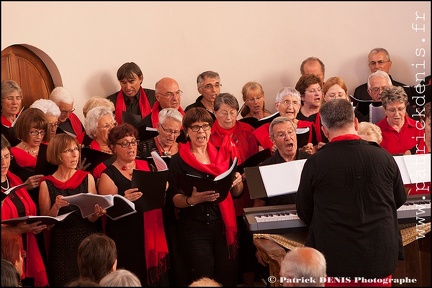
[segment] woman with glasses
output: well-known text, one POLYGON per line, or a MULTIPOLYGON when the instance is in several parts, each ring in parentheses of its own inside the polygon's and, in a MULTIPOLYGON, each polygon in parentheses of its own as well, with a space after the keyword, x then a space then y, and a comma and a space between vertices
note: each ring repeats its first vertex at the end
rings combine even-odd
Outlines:
POLYGON ((37 108, 44 112, 48 122, 48 126, 49 130, 50 138, 54 137, 57 132, 58 124, 59 126, 58 117, 59 117, 61 113, 59 108, 53 101, 46 99, 38 99, 29 107, 32 108, 37 108))
MULTIPOLYGON (((142 284, 146 286, 168 286, 167 271, 168 249, 164 230, 163 221, 162 209, 155 209, 145 212, 138 212, 117 220, 112 220, 108 218, 105 228, 106 234, 115 241, 117 247, 118 257, 118 267, 122 267, 132 272, 138 276, 142 284)), ((138 200, 146 191, 138 191, 138 188, 131 188, 133 169, 146 171, 150 171, 147 161, 136 159, 138 142, 138 130, 134 127, 126 122, 111 129, 108 138, 108 143, 116 158, 114 162, 104 170, 99 179, 97 188, 99 194, 108 195, 113 195, 118 194, 133 202, 138 200)))
POLYGON ((13 124, 16 120, 22 108, 22 101, 23 97, 21 88, 15 81, 11 80, 5 80, 1 82, 1 120, 2 126, 1 130, 13 147, 19 143, 19 140, 16 136, 13 128, 13 124))
POLYGON ((54 136, 50 141, 47 148, 47 161, 52 164, 58 166, 57 170, 51 175, 45 176, 41 179, 39 198, 40 210, 40 215, 55 217, 69 212, 76 211, 61 222, 54 225, 50 230, 49 246, 47 268, 50 286, 57 287, 63 286, 79 277, 79 271, 77 261, 77 253, 80 242, 89 235, 101 231, 99 218, 107 212, 98 205, 94 206, 94 213, 86 218, 82 217, 79 209, 75 206, 68 203, 63 197, 82 193, 91 193, 96 194, 96 187, 94 177, 89 173, 85 171, 77 169, 80 157, 79 143, 74 137, 65 133, 61 133, 54 136))
POLYGON ((198 278, 205 277, 213 278, 224 286, 234 287, 237 283, 237 227, 234 207, 232 196, 239 196, 243 190, 242 176, 238 172, 226 199, 219 204, 214 203, 220 195, 214 191, 198 191, 194 188, 191 196, 186 196, 177 187, 176 174, 179 173, 195 175, 201 177, 213 178, 228 169, 233 158, 231 149, 226 145, 221 145, 219 151, 210 141, 210 137, 213 120, 209 112, 201 107, 194 107, 187 111, 183 119, 183 127, 188 138, 186 143, 180 145, 179 152, 172 157, 170 163, 169 188, 167 192, 167 201, 172 201, 179 210, 179 234, 178 243, 186 271, 187 285, 198 278))
POLYGON ((241 110, 241 114, 242 118, 253 117, 259 120, 272 114, 265 108, 265 97, 263 87, 259 83, 255 82, 247 82, 242 89, 242 95, 244 103, 241 110))
MULTIPOLYGON (((24 268, 23 283, 28 286, 43 287, 48 285, 48 280, 44 263, 37 243, 37 239, 35 236, 47 228, 46 225, 40 225, 40 221, 30 224, 23 222, 15 226, 11 226, 2 224, 1 230, 11 230, 18 233, 21 236, 23 244, 23 249, 28 252, 27 256, 24 260, 24 268)), ((38 215, 35 203, 31 198, 26 188, 31 189, 39 186, 39 176, 31 176, 25 182, 26 186, 18 189, 12 192, 6 197, 2 203, 1 212, 1 219, 4 220, 27 216, 34 216, 38 215)), ((10 151, 11 146, 2 133, 1 138, 1 187, 2 193, 11 188, 24 183, 19 177, 9 171, 12 156, 10 151)))

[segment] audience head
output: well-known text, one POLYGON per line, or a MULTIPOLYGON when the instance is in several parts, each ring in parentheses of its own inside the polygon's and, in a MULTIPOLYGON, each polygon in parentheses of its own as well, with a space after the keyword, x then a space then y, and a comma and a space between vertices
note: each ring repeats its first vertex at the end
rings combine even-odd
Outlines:
POLYGON ((359 124, 358 131, 358 135, 363 139, 370 142, 375 142, 379 145, 382 141, 382 133, 380 127, 370 122, 360 122, 359 124))
POLYGON ((66 121, 69 117, 70 113, 74 112, 75 111, 74 106, 74 100, 72 95, 66 88, 60 86, 58 87, 54 88, 49 97, 49 99, 56 103, 59 108, 61 113, 59 117, 58 116, 58 121, 61 123, 66 121))
POLYGON ((168 108, 172 108, 179 109, 180 105, 181 97, 183 91, 180 90, 178 82, 174 79, 166 77, 159 80, 155 85, 155 96, 160 105, 161 109, 168 108))
POLYGON ((270 125, 269 130, 270 137, 272 141, 276 146, 278 150, 280 155, 287 161, 295 160, 296 155, 297 151, 297 140, 296 129, 297 127, 295 123, 287 117, 281 116, 273 119, 270 125))
POLYGON ((321 82, 321 86, 324 85, 325 75, 325 67, 324 63, 318 58, 316 57, 309 57, 306 59, 301 63, 300 70, 302 76, 308 74, 312 74, 316 76, 320 79, 321 82))
POLYGON ((96 107, 103 106, 108 107, 113 113, 115 110, 115 108, 114 103, 106 98, 101 97, 97 96, 93 96, 88 100, 87 100, 83 107, 83 114, 85 118, 87 117, 87 113, 92 109, 96 107))
POLYGON ((22 239, 21 235, 14 231, 2 229, 1 232, 1 258, 6 260, 10 262, 15 266, 16 270, 21 277, 23 274, 23 269, 24 259, 26 256, 26 252, 24 251, 22 239))
POLYGON ((103 277, 99 283, 100 286, 105 287, 142 287, 141 283, 138 277, 133 273, 125 269, 117 269, 117 270, 110 273, 104 277, 103 277))
POLYGON ((321 106, 320 111, 321 119, 324 130, 332 131, 351 128, 354 129, 354 125, 353 124, 356 120, 352 106, 352 104, 344 99, 336 99, 325 103, 321 106))
POLYGON ((322 100, 322 84, 321 79, 316 76, 311 74, 307 74, 300 77, 300 78, 296 84, 295 89, 300 92, 303 105, 311 107, 320 107, 322 100))
POLYGON ((127 153, 130 147, 134 148, 135 152, 134 158, 136 157, 136 153, 138 142, 138 130, 132 125, 127 123, 123 123, 119 125, 112 128, 108 135, 108 144, 111 149, 118 156, 116 157, 124 156, 124 153, 127 153), (117 151, 122 152, 120 155, 117 151))
POLYGON ((54 136, 50 141, 47 148, 46 157, 48 162, 54 165, 69 165, 69 162, 65 160, 71 156, 76 158, 76 166, 78 163, 80 153, 78 140, 74 137, 65 133, 59 133, 54 136))
POLYGON ((323 87, 323 102, 325 102, 336 99, 341 98, 345 99, 349 101, 348 90, 344 80, 340 77, 332 77, 328 79, 327 79, 323 87))
POLYGON ((17 287, 21 286, 21 282, 20 278, 21 278, 15 266, 9 261, 5 259, 1 259, 1 287, 17 287))
POLYGON ((58 117, 59 117, 61 113, 59 108, 56 103, 51 100, 47 99, 38 99, 29 107, 32 108, 37 108, 44 112, 48 122, 49 131, 50 133, 50 138, 54 137, 57 131, 58 125, 58 117))
POLYGON ((203 277, 199 279, 192 282, 188 287, 222 287, 222 284, 210 278, 206 277, 203 277))
POLYGON ((283 280, 282 286, 287 287, 325 287, 325 281, 323 281, 327 275, 326 268, 326 261, 324 255, 316 249, 309 247, 296 247, 287 252, 281 264, 280 271, 280 275, 283 280), (315 283, 305 283, 306 281, 294 284, 292 280, 300 280, 302 279, 313 279, 315 283))
POLYGON ((6 116, 14 116, 18 114, 21 108, 23 96, 22 95, 22 91, 19 85, 15 81, 11 80, 3 80, 1 83, 1 105, 2 115, 6 116))
POLYGON ((386 72, 379 70, 377 70, 377 71, 369 75, 367 83, 368 89, 368 93, 371 97, 374 102, 381 102, 381 94, 384 88, 392 86, 392 84, 391 80, 389 76, 386 72))
POLYGON ((265 96, 263 88, 259 83, 255 82, 247 82, 242 89, 242 98, 245 104, 241 112, 241 116, 244 117, 252 112, 256 114, 261 112, 261 111, 265 112, 265 96))
POLYGON ((160 111, 158 117, 159 122, 158 125, 158 139, 163 146, 170 146, 174 144, 177 138, 181 134, 183 116, 177 109, 173 108, 165 108, 160 111))
POLYGON ((381 95, 382 105, 385 110, 385 114, 388 121, 390 125, 395 125, 399 124, 404 123, 406 114, 406 107, 408 104, 408 97, 403 87, 397 86, 390 86, 383 90, 381 95))
POLYGON ((109 273, 116 270, 117 260, 117 251, 115 242, 109 237, 104 234, 94 233, 82 240, 78 248, 77 255, 77 261, 81 279, 93 281, 99 283, 101 279, 109 273))
POLYGON ((89 110, 85 119, 84 124, 85 129, 88 136, 93 139, 97 139, 105 143, 107 142, 109 132, 113 127, 117 126, 117 122, 115 120, 114 115, 111 109, 105 106, 99 106, 89 110))
POLYGON ((15 124, 14 128, 16 137, 27 143, 31 146, 39 146, 43 142, 48 142, 50 139, 50 133, 47 133, 48 129, 48 121, 44 113, 40 109, 36 108, 29 108, 22 111, 15 124))
POLYGON ((301 106, 301 97, 299 92, 295 88, 289 87, 282 87, 277 93, 275 101, 275 106, 277 111, 279 112, 280 116, 284 116, 292 120, 296 119, 298 113, 301 106))
POLYGON ((117 78, 120 83, 121 89, 124 95, 129 97, 133 97, 140 91, 141 85, 143 81, 143 74, 139 66, 133 62, 127 62, 122 65, 117 71, 117 78))
MULTIPOLYGON (((213 119, 210 114, 207 110, 201 107, 193 107, 187 111, 183 117, 182 126, 185 131, 186 135, 190 137, 192 135, 196 136, 199 132, 204 131, 206 134, 207 139, 206 143, 208 142, 210 135, 211 126, 213 125, 213 119)), ((192 140, 192 138, 189 139, 192 140)))
POLYGON ((224 129, 231 129, 236 123, 239 108, 239 104, 235 96, 229 93, 220 93, 216 98, 214 102, 214 107, 215 115, 219 125, 224 129))
POLYGON ((375 72, 379 70, 386 72, 388 75, 390 69, 392 65, 392 61, 390 60, 390 56, 387 50, 383 48, 375 48, 370 51, 370 52, 368 56, 368 64, 371 73, 375 72))
POLYGON ((216 97, 220 92, 220 88, 222 85, 220 82, 220 77, 218 73, 213 71, 206 71, 198 75, 197 80, 197 85, 198 91, 203 97, 207 101, 213 103, 216 97))

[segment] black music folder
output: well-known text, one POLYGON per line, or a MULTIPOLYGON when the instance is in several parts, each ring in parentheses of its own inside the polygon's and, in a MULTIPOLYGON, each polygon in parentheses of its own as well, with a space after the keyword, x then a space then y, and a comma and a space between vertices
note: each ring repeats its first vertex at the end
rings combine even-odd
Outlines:
POLYGON ((28 185, 24 183, 20 184, 19 184, 15 186, 11 187, 5 191, 1 193, 0 192, 1 197, 1 201, 5 200, 8 195, 15 190, 26 186, 28 185))
POLYGON ((138 212, 145 212, 150 210, 162 208, 165 202, 165 194, 169 171, 168 170, 160 171, 143 171, 134 169, 132 176, 132 181, 131 188, 138 188, 143 194, 139 199, 133 202, 138 212))
POLYGON ((114 155, 97 150, 87 147, 83 147, 82 149, 81 147, 81 152, 80 157, 81 155, 81 161, 85 161, 83 160, 86 159, 85 164, 90 164, 85 170, 90 172, 98 165, 103 162, 104 162, 112 157, 116 157, 114 155))
POLYGON ((48 145, 41 143, 39 147, 39 151, 38 153, 37 160, 35 168, 35 173, 38 174, 43 174, 44 176, 51 175, 57 170, 58 166, 50 163, 47 161, 47 157, 46 155, 47 151, 47 147, 48 145))
POLYGON ((296 129, 297 143, 297 148, 301 148, 308 144, 309 136, 312 131, 310 131, 309 127, 304 127, 306 128, 298 128, 296 129))
POLYGON ((245 168, 248 167, 258 166, 259 164, 271 156, 271 149, 269 148, 262 150, 246 159, 246 160, 237 166, 237 172, 240 172, 238 173, 243 174, 245 168))
POLYGON ((13 226, 20 224, 18 223, 26 222, 27 224, 31 224, 35 222, 41 221, 40 225, 44 224, 48 226, 54 224, 58 223, 62 221, 68 216, 75 211, 72 211, 55 217, 47 216, 26 216, 15 218, 4 220, 1 221, 1 224, 5 224, 13 226))
POLYGON ((253 117, 248 117, 239 119, 238 121, 246 123, 250 125, 256 129, 264 124, 269 123, 271 123, 272 120, 279 116, 280 116, 279 112, 275 112, 275 113, 266 117, 262 118, 258 120, 257 118, 253 117))
POLYGON ((236 168, 237 160, 235 157, 233 162, 228 170, 212 179, 208 178, 204 178, 199 176, 181 173, 177 174, 177 187, 183 194, 187 196, 191 196, 194 187, 196 187, 198 192, 209 191, 214 191, 220 194, 219 198, 213 203, 219 203, 225 200, 230 190, 232 184, 235 179, 236 168))

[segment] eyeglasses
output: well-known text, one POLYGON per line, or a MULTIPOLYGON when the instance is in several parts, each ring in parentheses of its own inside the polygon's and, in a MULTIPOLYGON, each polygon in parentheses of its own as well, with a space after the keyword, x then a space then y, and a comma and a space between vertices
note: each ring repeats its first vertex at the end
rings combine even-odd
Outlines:
POLYGON ((319 88, 307 90, 305 90, 305 93, 310 93, 313 94, 311 93, 321 92, 322 90, 322 89, 320 86, 319 88))
POLYGON ((216 85, 208 84, 202 87, 208 90, 215 88, 216 89, 220 88, 222 85, 223 84, 218 83, 214 84, 216 85))
POLYGON ((1 157, 1 161, 4 161, 2 160, 7 161, 11 161, 9 160, 13 159, 13 155, 9 154, 7 154, 3 157, 1 157))
POLYGON ((330 94, 327 94, 325 95, 331 99, 341 98, 345 98, 346 94, 344 93, 334 93, 330 94))
POLYGON ((246 100, 244 101, 249 102, 253 102, 258 101, 262 99, 263 99, 264 96, 258 96, 260 97, 252 98, 246 98, 246 100))
POLYGON ((376 66, 378 64, 380 66, 390 61, 386 61, 380 60, 378 61, 371 61, 369 64, 369 66, 376 66))
POLYGON ((102 129, 107 130, 113 127, 115 127, 119 124, 116 122, 111 122, 113 123, 109 123, 102 125, 104 126, 99 126, 98 128, 102 129))
POLYGON ((225 118, 229 116, 232 116, 230 117, 235 118, 237 116, 238 112, 237 110, 233 110, 228 113, 228 111, 217 111, 217 113, 223 117, 225 117, 225 118))
POLYGON ((49 127, 51 128, 59 126, 59 122, 56 122, 52 123, 48 123, 49 127))
POLYGON ((293 129, 292 131, 282 132, 277 133, 274 137, 277 139, 281 140, 286 138, 287 135, 291 137, 295 134, 295 132, 293 129))
POLYGON ((166 132, 166 133, 171 135, 172 133, 175 137, 177 134, 177 137, 180 133, 180 131, 179 130, 165 129, 161 123, 160 125, 164 132, 166 132))
POLYGON ((160 93, 159 94, 165 97, 169 98, 173 98, 175 96, 181 96, 183 93, 183 91, 179 90, 175 92, 168 92, 164 94, 160 93))
POLYGON ((377 93, 381 92, 386 88, 388 88, 388 86, 381 86, 383 87, 378 87, 370 88, 369 90, 373 93, 377 93))
POLYGON ((75 148, 69 148, 62 151, 62 153, 70 154, 76 151, 79 151, 79 147, 77 146, 73 147, 75 148))
POLYGON ((291 106, 299 105, 299 102, 295 101, 291 102, 291 101, 286 100, 278 103, 281 105, 283 105, 289 107, 287 106, 293 105, 291 106))
POLYGON ((397 112, 401 113, 405 111, 406 107, 404 106, 405 107, 393 108, 387 109, 385 110, 391 113, 394 114, 397 112))
POLYGON ((121 147, 126 148, 130 146, 130 145, 135 146, 137 146, 139 144, 139 140, 135 140, 131 141, 124 141, 120 143, 116 143, 116 145, 120 145, 121 147))
POLYGON ((204 124, 202 125, 195 125, 188 127, 194 132, 198 132, 202 127, 203 131, 207 131, 211 128, 210 124, 204 124))
POLYGON ((17 100, 15 101, 21 101, 23 98, 23 96, 5 96, 7 97, 3 97, 1 98, 9 101, 17 100))
POLYGON ((70 109, 72 110, 61 110, 61 114, 66 114, 71 113, 75 111, 75 108, 70 109))
POLYGON ((44 130, 37 131, 33 130, 34 131, 29 131, 29 134, 34 137, 39 136, 37 135, 41 135, 43 137, 46 133, 46 131, 44 130))

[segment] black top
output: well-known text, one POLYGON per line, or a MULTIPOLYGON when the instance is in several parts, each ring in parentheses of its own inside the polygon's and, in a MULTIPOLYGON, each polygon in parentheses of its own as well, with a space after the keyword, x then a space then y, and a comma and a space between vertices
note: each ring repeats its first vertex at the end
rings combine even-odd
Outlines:
MULTIPOLYGON (((125 97, 126 112, 143 116, 148 116, 146 115, 141 115, 141 113, 139 107, 138 98, 140 93, 138 90, 138 93, 133 97, 129 97, 125 96, 124 99, 125 97)), ((151 89, 143 88, 148 100, 150 105, 150 109, 157 100, 156 99, 155 94, 155 90, 151 89)), ((119 93, 121 91, 117 91, 117 92, 106 97, 109 100, 114 103, 114 107, 116 105, 116 101, 119 93)))
POLYGON ((206 109, 206 111, 208 111, 213 119, 214 122, 216 119, 216 117, 214 113, 210 111, 203 105, 201 101, 203 98, 203 96, 201 94, 196 100, 195 102, 187 106, 184 111, 186 112, 192 108, 195 107, 201 107, 206 109))

